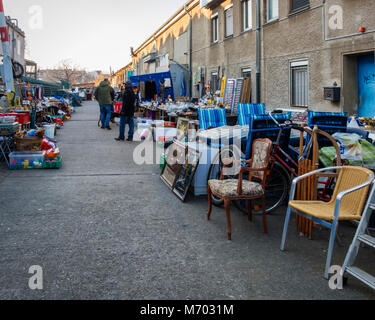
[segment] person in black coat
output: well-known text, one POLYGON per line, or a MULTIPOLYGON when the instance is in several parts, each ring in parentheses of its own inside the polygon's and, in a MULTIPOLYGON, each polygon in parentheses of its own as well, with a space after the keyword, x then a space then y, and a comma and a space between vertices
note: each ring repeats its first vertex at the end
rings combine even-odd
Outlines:
POLYGON ((120 115, 120 132, 119 137, 114 140, 119 141, 125 141, 125 132, 126 124, 130 125, 129 126, 129 130, 128 137, 127 141, 133 141, 134 131, 134 124, 135 102, 135 96, 131 86, 133 84, 129 81, 125 83, 125 89, 122 101, 123 103, 120 115))

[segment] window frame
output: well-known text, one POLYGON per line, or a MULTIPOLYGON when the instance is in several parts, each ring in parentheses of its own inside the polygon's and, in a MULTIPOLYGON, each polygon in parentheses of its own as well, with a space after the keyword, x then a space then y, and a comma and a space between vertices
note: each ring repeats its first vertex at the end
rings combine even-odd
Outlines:
POLYGON ((253 29, 252 4, 252 0, 242 0, 242 22, 243 24, 242 31, 245 32, 253 29), (247 14, 248 21, 246 21, 246 12, 247 14), (246 23, 248 23, 248 27, 246 29, 246 23), (247 5, 247 13, 246 10, 246 3, 247 5))
POLYGON ((233 3, 224 8, 224 13, 225 31, 225 35, 224 33, 225 38, 228 38, 233 37, 234 33, 234 16, 233 3), (232 32, 231 34, 227 34, 228 30, 228 25, 227 14, 230 10, 231 11, 232 17, 232 32))
POLYGON ((219 16, 217 12, 216 14, 212 15, 211 18, 211 42, 214 43, 218 43, 219 41, 219 16), (216 34, 216 38, 215 40, 215 36, 216 34), (216 20, 216 25, 215 23, 216 20))
POLYGON ((244 76, 245 73, 249 73, 250 75, 249 79, 250 78, 251 79, 252 72, 252 68, 250 67, 242 67, 241 70, 241 77, 243 78, 247 78, 245 77, 244 76))
POLYGON ((297 12, 297 13, 301 11, 303 11, 309 8, 310 8, 311 2, 310 4, 310 0, 306 0, 308 1, 308 4, 302 6, 297 8, 293 8, 293 0, 290 0, 290 8, 289 12, 292 14, 297 12))
POLYGON ((279 0, 267 0, 266 5, 267 3, 266 18, 267 23, 270 22, 274 21, 279 19, 279 10, 280 6, 279 0), (277 1, 277 14, 275 16, 271 17, 270 16, 270 10, 271 6, 271 2, 273 7, 274 3, 273 1, 277 1))
POLYGON ((309 106, 309 96, 310 90, 309 86, 310 82, 309 77, 309 60, 305 59, 301 59, 303 60, 298 60, 290 61, 289 66, 289 94, 290 106, 294 108, 308 108, 309 106), (293 99, 294 101, 293 80, 293 71, 298 69, 302 69, 303 68, 307 69, 306 70, 306 85, 307 89, 306 100, 306 105, 302 106, 303 105, 295 105, 293 99))

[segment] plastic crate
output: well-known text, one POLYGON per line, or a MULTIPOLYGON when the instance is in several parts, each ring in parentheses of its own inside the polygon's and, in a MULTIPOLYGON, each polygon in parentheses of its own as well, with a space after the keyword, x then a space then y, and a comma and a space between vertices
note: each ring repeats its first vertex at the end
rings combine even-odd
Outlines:
POLYGON ((19 123, 17 122, 13 123, 1 123, 0 126, 0 135, 9 135, 15 133, 19 130, 19 123))
POLYGON ((62 165, 62 160, 61 156, 56 157, 58 158, 53 159, 49 159, 45 158, 43 162, 42 168, 45 169, 60 169, 62 165))
POLYGON ((15 170, 36 169, 41 169, 42 167, 43 162, 44 158, 44 152, 40 151, 36 151, 38 152, 13 152, 9 154, 9 165, 10 169, 15 170))
POLYGON ((28 113, 2 113, 0 116, 12 116, 16 117, 16 121, 20 124, 26 124, 30 122, 30 114, 28 113))

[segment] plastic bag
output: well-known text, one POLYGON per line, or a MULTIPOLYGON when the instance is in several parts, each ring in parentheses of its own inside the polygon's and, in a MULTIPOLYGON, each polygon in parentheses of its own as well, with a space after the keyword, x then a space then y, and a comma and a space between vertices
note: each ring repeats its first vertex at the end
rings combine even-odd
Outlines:
POLYGON ((354 160, 363 161, 361 138, 358 134, 348 133, 335 133, 332 137, 337 141, 340 147, 340 150, 342 159, 347 160, 354 160))

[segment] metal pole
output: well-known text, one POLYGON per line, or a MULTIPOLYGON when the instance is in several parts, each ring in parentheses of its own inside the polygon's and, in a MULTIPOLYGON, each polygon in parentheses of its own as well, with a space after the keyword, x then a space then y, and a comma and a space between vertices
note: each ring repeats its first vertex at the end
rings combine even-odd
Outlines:
POLYGON ((13 92, 13 72, 10 52, 9 39, 4 12, 3 0, 0 0, 0 30, 3 52, 3 61, 2 72, 3 82, 5 83, 7 92, 13 92))
POLYGON ((261 103, 261 7, 260 0, 256 0, 256 103, 261 103))
POLYGON ((192 16, 187 7, 187 5, 185 5, 185 11, 189 16, 189 40, 190 44, 189 49, 189 67, 190 89, 190 98, 192 98, 193 84, 193 65, 192 58, 193 48, 192 50, 193 43, 192 24, 192 16))

